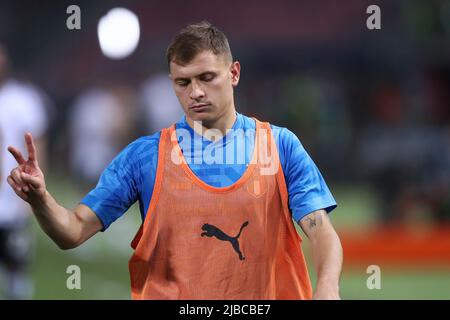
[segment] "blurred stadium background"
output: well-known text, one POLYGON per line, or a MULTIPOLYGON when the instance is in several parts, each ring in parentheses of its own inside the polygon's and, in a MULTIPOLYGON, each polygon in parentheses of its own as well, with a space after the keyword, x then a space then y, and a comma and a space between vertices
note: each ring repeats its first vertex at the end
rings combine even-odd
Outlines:
MULTIPOLYGON (((46 171, 48 188, 63 205, 72 208, 95 183, 100 171, 120 149, 140 135, 148 135, 180 116, 166 79, 165 49, 174 33, 188 23, 207 19, 228 34, 234 56, 242 65, 242 78, 236 93, 237 110, 288 128, 295 132, 322 172, 338 203, 338 208, 330 215, 342 238, 344 250, 344 267, 341 283, 342 299, 450 299, 450 0, 367 1, 363 0, 335 1, 217 1, 80 1, 73 3, 62 1, 7 1, 0 2, 0 41, 9 52, 11 77, 32 85, 40 92, 48 117, 48 129, 46 135, 46 171), (97 22, 113 7, 127 7, 139 17, 140 39, 136 50, 125 59, 110 59, 103 55, 97 40, 97 22), (66 29, 67 7, 75 3, 81 8, 81 30, 66 29), (381 30, 368 30, 366 9, 371 3, 381 7, 381 30), (366 284, 370 264, 381 268, 381 289, 369 290, 366 284), (80 151, 78 145, 88 146, 98 155, 95 159, 89 151, 80 151)), ((140 223, 139 209, 135 206, 104 233, 99 234, 77 249, 61 252, 44 234, 32 218, 34 251, 30 274, 34 283, 34 299, 129 299, 128 259, 132 253, 129 244, 140 223), (82 272, 81 290, 67 290, 68 265, 79 265, 82 272)), ((303 245, 308 253, 307 240, 303 245)))

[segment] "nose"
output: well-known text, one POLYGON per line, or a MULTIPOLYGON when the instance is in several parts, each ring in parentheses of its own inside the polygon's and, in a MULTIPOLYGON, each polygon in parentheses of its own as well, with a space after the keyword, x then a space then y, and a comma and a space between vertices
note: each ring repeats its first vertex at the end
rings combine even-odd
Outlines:
POLYGON ((192 81, 191 91, 190 94, 190 98, 194 100, 197 100, 203 98, 205 95, 204 91, 202 89, 196 81, 192 81))

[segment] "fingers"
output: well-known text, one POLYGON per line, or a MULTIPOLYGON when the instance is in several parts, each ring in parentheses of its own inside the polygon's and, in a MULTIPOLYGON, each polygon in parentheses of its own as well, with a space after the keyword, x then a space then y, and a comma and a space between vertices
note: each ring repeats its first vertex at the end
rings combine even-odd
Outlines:
POLYGON ((36 191, 45 185, 42 183, 42 179, 38 177, 34 177, 24 172, 22 172, 17 168, 12 170, 10 176, 8 176, 7 181, 17 195, 23 199, 23 200, 27 201, 29 200, 29 196, 34 194, 34 191, 36 191))
POLYGON ((17 185, 11 176, 8 176, 7 181, 8 183, 12 188, 17 195, 21 198, 26 201, 28 201, 28 196, 19 185, 17 185))
POLYGON ((10 178, 17 188, 21 191, 22 191, 24 184, 20 176, 20 174, 18 174, 16 170, 12 170, 14 171, 11 171, 10 176, 7 178, 10 178))
POLYGON ((13 156, 19 165, 21 165, 25 163, 26 162, 21 153, 19 150, 9 145, 8 150, 13 156))
POLYGON ((11 171, 10 176, 18 187, 22 189, 24 188, 25 184, 21 177, 20 170, 17 168, 16 168, 11 171))
POLYGON ((29 160, 32 161, 36 161, 36 150, 33 139, 31 133, 26 133, 25 136, 25 140, 27 148, 29 160))
POLYGON ((10 176, 17 187, 21 189, 21 191, 25 192, 25 193, 29 191, 29 186, 26 181, 23 180, 20 169, 16 168, 11 171, 10 176))
POLYGON ((34 177, 24 172, 21 172, 21 177, 24 182, 27 183, 36 189, 41 187, 43 186, 42 181, 40 178, 36 177, 34 177))
MULTIPOLYGON (((28 153, 28 160, 34 162, 36 162, 36 149, 31 133, 26 133, 25 136, 25 140, 28 153)), ((10 146, 9 145, 8 150, 11 154, 12 154, 19 165, 25 164, 27 162, 26 161, 20 151, 14 147, 10 146)))

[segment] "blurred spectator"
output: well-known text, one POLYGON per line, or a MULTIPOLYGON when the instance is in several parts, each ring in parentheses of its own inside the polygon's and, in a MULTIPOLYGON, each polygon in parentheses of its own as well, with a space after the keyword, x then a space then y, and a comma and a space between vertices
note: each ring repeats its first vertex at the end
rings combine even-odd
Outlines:
POLYGON ((171 81, 166 73, 157 73, 149 78, 142 86, 140 92, 140 101, 139 103, 142 125, 144 129, 144 134, 151 134, 169 126, 173 123, 178 121, 183 115, 183 110, 173 90, 171 81))
MULTIPOLYGON (((358 153, 361 158, 361 169, 370 180, 379 194, 381 202, 380 214, 381 222, 386 223, 404 223, 412 220, 421 221, 426 220, 434 222, 450 221, 450 215, 448 204, 450 190, 448 181, 450 181, 450 141, 447 130, 435 126, 433 118, 425 116, 421 119, 413 119, 414 113, 406 94, 396 85, 386 83, 375 88, 372 98, 371 121, 362 131, 360 136, 358 153)), ((433 113, 431 99, 422 101, 428 113, 433 113)))
POLYGON ((298 132, 300 138, 303 143, 307 144, 311 151, 319 160, 321 164, 332 178, 341 180, 348 177, 349 171, 346 166, 350 147, 350 130, 351 126, 347 99, 344 93, 342 82, 339 78, 329 73, 323 74, 317 71, 309 76, 294 75, 286 77, 280 81, 282 95, 278 101, 288 109, 284 112, 287 119, 287 126, 298 132), (330 153, 334 157, 329 157, 330 153))
MULTIPOLYGON (((2 147, 0 153, 2 179, 8 176, 16 165, 16 161, 7 150, 8 145, 20 146, 22 151, 26 150, 24 143, 24 136, 25 132, 31 132, 37 144, 39 161, 45 165, 45 138, 48 122, 43 96, 38 89, 28 84, 23 83, 8 77, 8 59, 5 48, 0 47, 0 126, 3 136, 2 147)), ((1 183, 0 188, 0 264, 6 280, 5 296, 9 299, 17 299, 32 298, 33 287, 27 268, 32 259, 32 235, 28 224, 29 208, 27 204, 15 195, 14 191, 5 183, 1 183)))
POLYGON ((76 179, 84 193, 92 188, 97 181, 101 173, 117 153, 132 139, 135 120, 134 98, 132 92, 126 87, 115 85, 104 85, 84 91, 77 99, 70 112, 70 128, 71 166, 76 179))

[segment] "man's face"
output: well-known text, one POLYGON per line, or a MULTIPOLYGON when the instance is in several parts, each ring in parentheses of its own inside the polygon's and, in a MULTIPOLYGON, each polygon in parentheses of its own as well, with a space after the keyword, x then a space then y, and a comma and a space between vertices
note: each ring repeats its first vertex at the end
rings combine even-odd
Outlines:
POLYGON ((226 114, 230 114, 230 110, 234 110, 233 87, 238 85, 240 73, 240 67, 239 62, 232 62, 224 55, 216 55, 210 51, 205 51, 198 53, 193 60, 183 66, 172 61, 170 64, 170 75, 174 88, 176 94, 183 108, 187 118, 193 121, 214 122, 226 114))

